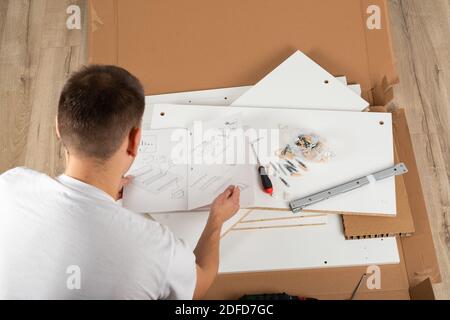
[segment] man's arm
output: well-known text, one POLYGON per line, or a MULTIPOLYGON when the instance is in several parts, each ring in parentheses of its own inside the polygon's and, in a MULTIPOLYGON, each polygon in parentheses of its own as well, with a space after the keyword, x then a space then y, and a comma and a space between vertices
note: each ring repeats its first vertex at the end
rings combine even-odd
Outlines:
POLYGON ((216 198, 212 205, 209 217, 207 223, 203 232, 194 251, 196 257, 197 269, 197 281, 193 299, 201 299, 206 293, 209 288, 212 284, 217 274, 219 265, 219 258, 220 236, 223 223, 234 215, 239 209, 239 203, 240 191, 238 187, 231 186, 216 198))

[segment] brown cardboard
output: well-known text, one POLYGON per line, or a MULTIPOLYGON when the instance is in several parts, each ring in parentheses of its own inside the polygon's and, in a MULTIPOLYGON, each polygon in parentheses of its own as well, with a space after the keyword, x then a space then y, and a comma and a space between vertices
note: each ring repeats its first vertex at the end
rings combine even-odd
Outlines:
POLYGON ((338 2, 334 0, 299 0, 267 1, 252 0, 210 1, 206 0, 186 1, 167 0, 163 1, 135 0, 131 1, 117 0, 91 0, 90 5, 91 18, 89 40, 89 61, 114 64, 127 68, 143 82, 147 94, 154 94, 246 85, 253 85, 296 50, 301 50, 334 75, 347 75, 349 82, 361 84, 364 97, 375 104, 379 103, 383 81, 390 85, 397 81, 389 38, 385 0, 343 0, 338 2), (382 10, 382 30, 370 30, 366 28, 367 9, 369 4, 379 6, 382 10))
MULTIPOLYGON (((142 80, 147 94, 154 94, 255 84, 297 49, 301 50, 334 75, 346 75, 351 83, 361 84, 364 97, 374 105, 386 105, 392 97, 392 87, 398 80, 393 61, 386 0, 274 0, 266 1, 254 0, 242 1, 236 0, 220 1, 198 0, 194 1, 156 0, 90 0, 89 62, 93 63, 116 64, 128 69, 142 80), (382 29, 369 31, 366 26, 368 4, 380 6, 382 29)), ((398 239, 401 264, 381 266, 382 290, 368 290, 364 285, 356 299, 407 299, 414 296, 413 287, 429 276, 433 282, 440 281, 439 270, 404 111, 393 112, 397 156, 409 167, 409 173, 403 177, 406 192, 399 192, 398 198, 409 203, 416 231, 412 236, 398 239)), ((366 268, 358 267, 220 275, 208 294, 208 298, 236 298, 243 294, 280 292, 323 299, 348 299, 366 268)))
POLYGON ((404 109, 400 109, 393 112, 394 134, 395 132, 397 150, 399 157, 406 165, 409 171, 404 177, 405 184, 416 230, 413 237, 404 237, 401 242, 405 257, 410 285, 414 286, 428 277, 430 277, 433 283, 437 283, 441 281, 440 273, 426 207, 419 175, 405 113, 404 109))
POLYGON ((423 281, 414 287, 410 288, 410 293, 411 299, 416 300, 435 300, 435 296, 433 291, 431 279, 427 277, 427 279, 423 281))

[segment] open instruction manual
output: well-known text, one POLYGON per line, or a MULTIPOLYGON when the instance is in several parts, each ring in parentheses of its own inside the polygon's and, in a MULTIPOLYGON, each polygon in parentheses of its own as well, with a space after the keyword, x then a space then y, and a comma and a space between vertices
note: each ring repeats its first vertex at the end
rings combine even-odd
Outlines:
POLYGON ((192 210, 209 206, 216 197, 231 185, 239 187, 241 192, 241 207, 246 207, 254 204, 254 188, 251 184, 253 180, 250 173, 254 166, 248 165, 245 156, 246 146, 236 144, 238 135, 242 132, 242 127, 239 112, 234 115, 209 121, 196 122, 189 128, 169 128, 143 131, 139 152, 135 162, 127 174, 134 177, 132 183, 125 188, 123 200, 124 206, 137 212, 162 212, 192 210))

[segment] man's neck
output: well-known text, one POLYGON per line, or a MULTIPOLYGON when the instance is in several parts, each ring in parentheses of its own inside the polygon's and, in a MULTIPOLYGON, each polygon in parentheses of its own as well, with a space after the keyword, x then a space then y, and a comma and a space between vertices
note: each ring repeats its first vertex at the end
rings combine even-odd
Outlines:
POLYGON ((120 186, 122 175, 119 170, 109 163, 107 162, 100 164, 98 161, 90 159, 80 159, 72 157, 68 157, 65 173, 66 175, 95 187, 105 192, 115 199, 116 199, 120 186))

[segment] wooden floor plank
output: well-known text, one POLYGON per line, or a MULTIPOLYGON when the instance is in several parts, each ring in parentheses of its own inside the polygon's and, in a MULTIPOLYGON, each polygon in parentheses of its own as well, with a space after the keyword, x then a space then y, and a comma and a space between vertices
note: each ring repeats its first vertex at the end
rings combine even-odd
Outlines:
MULTIPOLYGON (((42 43, 42 47, 48 48, 53 47, 67 47, 80 45, 83 39, 83 33, 77 30, 68 30, 66 27, 66 21, 69 15, 65 12, 70 5, 75 5, 79 6, 82 13, 86 5, 84 0, 47 0, 46 14, 46 18, 43 25, 47 32, 43 35, 42 43)), ((83 16, 85 21, 87 16, 83 16)))
POLYGON ((36 86, 32 97, 31 108, 30 125, 28 133, 25 166, 44 172, 54 176, 62 173, 64 169, 64 154, 61 145, 56 137, 55 130, 55 118, 59 96, 63 86, 69 74, 74 71, 74 62, 78 68, 78 62, 80 47, 51 47, 51 48, 41 48, 39 59, 39 67, 36 80, 36 86), (48 86, 49 82, 53 85, 48 86))
POLYGON ((389 0, 394 47, 396 55, 396 63, 400 78, 400 83, 395 89, 395 100, 397 105, 405 108, 414 144, 414 148, 422 182, 436 248, 443 280, 443 284, 435 285, 436 294, 438 298, 450 299, 450 178, 450 131, 449 122, 450 104, 450 1, 446 0, 423 1, 417 0, 389 0))
POLYGON ((0 131, 0 146, 1 150, 0 165, 0 172, 24 162, 27 131, 29 121, 30 107, 27 102, 30 90, 30 83, 26 72, 28 61, 27 47, 29 34, 28 23, 28 19, 30 12, 30 8, 29 1, 18 0, 16 1, 8 1, 8 5, 0 7, 7 12, 0 15, 5 17, 2 24, 2 37, 0 40, 0 77, 0 117, 2 124, 0 131))
POLYGON ((8 8, 9 1, 0 1, 0 44, 2 38, 3 32, 5 25, 8 8))

